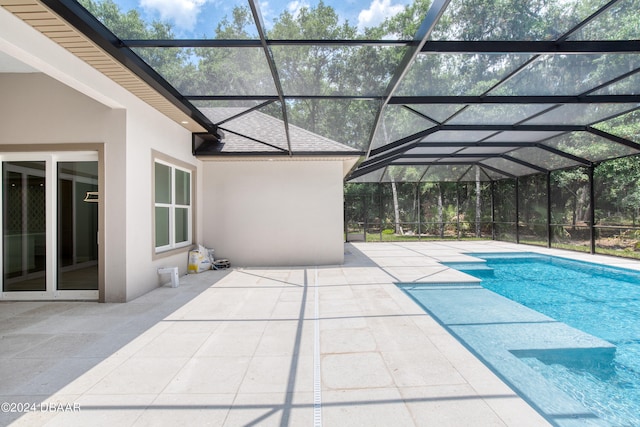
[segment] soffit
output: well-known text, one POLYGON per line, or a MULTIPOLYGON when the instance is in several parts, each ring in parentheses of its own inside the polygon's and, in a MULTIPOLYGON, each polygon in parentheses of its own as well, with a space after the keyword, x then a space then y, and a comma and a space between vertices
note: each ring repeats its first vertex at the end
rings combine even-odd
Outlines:
POLYGON ((204 128, 193 120, 184 112, 126 67, 116 60, 84 35, 40 2, 36 0, 0 0, 0 5, 31 26, 79 58, 175 122, 191 132, 204 132, 204 128))

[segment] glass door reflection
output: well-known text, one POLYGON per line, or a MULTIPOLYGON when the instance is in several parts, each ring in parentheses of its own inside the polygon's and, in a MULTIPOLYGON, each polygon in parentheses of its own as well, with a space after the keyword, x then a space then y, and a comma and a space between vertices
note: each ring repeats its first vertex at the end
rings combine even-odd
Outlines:
POLYGON ((21 162, 3 162, 3 165, 3 285, 3 292, 26 291, 46 291, 46 208, 45 161, 21 162))
POLYGON ((98 207, 97 198, 87 197, 88 193, 95 194, 98 190, 98 162, 92 161, 78 161, 74 162, 57 162, 58 201, 57 266, 57 290, 98 290, 98 207))

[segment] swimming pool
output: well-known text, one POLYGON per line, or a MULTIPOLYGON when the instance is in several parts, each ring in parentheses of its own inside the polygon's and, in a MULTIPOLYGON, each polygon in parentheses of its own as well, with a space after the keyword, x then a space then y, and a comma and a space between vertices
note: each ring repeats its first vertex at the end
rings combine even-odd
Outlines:
POLYGON ((502 253, 473 253, 468 255, 478 258, 478 262, 443 263, 481 280, 478 284, 405 284, 400 287, 435 317, 556 425, 599 425, 640 426, 640 272, 531 253, 506 254, 502 253), (500 300, 496 293, 532 310, 500 300), (575 402, 583 406, 589 412, 581 411, 575 402))

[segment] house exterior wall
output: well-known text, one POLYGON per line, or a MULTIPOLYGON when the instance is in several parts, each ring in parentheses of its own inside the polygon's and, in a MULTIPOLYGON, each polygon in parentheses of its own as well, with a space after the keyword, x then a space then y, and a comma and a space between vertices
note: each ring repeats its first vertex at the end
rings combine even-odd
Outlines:
POLYGON ((38 72, 22 74, 0 74, 0 157, 4 146, 7 151, 87 150, 98 147, 102 157, 101 208, 101 241, 103 281, 101 300, 108 302, 129 301, 170 280, 157 274, 159 267, 179 266, 180 274, 186 273, 189 247, 159 255, 153 249, 153 159, 158 155, 193 168, 193 242, 216 249, 216 256, 229 258, 234 265, 316 265, 339 264, 343 263, 343 213, 342 188, 345 159, 236 159, 204 162, 191 155, 191 133, 0 7, 0 51, 15 57, 38 72))
POLYGON ((178 266, 181 275, 187 273, 188 255, 189 248, 173 251, 169 254, 155 255, 153 245, 155 231, 153 227, 153 157, 155 152, 171 159, 172 163, 181 162, 193 166, 195 170, 192 174, 194 180, 193 187, 192 208, 196 213, 193 227, 194 233, 193 242, 197 243, 201 240, 198 222, 201 216, 198 212, 199 187, 197 182, 198 176, 197 168, 200 163, 191 153, 191 134, 155 110, 143 104, 127 110, 127 147, 126 151, 127 165, 127 195, 126 199, 127 213, 127 284, 127 300, 131 300, 157 287, 161 282, 170 280, 168 276, 158 277, 157 269, 163 267, 178 266))
POLYGON ((277 266, 342 264, 344 260, 343 231, 343 160, 316 160, 295 158, 269 161, 265 159, 205 161, 202 166, 203 184, 203 242, 205 246, 214 249, 216 258, 228 258, 235 266, 277 266))
MULTIPOLYGON (((29 151, 33 146, 72 149, 76 145, 80 149, 88 144, 102 144, 104 155, 104 186, 100 190, 104 208, 104 289, 103 300, 109 302, 128 301, 168 281, 169 277, 161 277, 156 273, 158 268, 177 265, 182 273, 186 273, 188 248, 160 257, 154 255, 152 209, 152 175, 153 153, 159 152, 177 160, 191 164, 196 170, 200 162, 191 155, 191 136, 189 132, 11 14, 0 7, 0 50, 17 58, 40 72, 23 74, 0 74, 0 145, 17 145, 29 151)), ((199 233, 197 205, 194 229, 199 233)), ((194 192, 193 199, 198 200, 200 195, 194 192)), ((195 235, 194 241, 199 241, 201 236, 195 235)), ((195 192, 199 188, 196 181, 195 192)))
POLYGON ((126 269, 122 267, 126 264, 125 213, 126 176, 108 165, 122 165, 125 154, 125 128, 126 116, 124 110, 114 110, 104 106, 41 73, 24 74, 0 74, 0 115, 3 119, 3 124, 0 128, 0 145, 15 146, 15 150, 67 151, 77 147, 81 151, 90 143, 104 144, 107 184, 104 189, 104 199, 110 201, 105 206, 105 229, 109 231, 105 236, 105 286, 104 299, 108 301, 123 301, 126 296, 126 269))

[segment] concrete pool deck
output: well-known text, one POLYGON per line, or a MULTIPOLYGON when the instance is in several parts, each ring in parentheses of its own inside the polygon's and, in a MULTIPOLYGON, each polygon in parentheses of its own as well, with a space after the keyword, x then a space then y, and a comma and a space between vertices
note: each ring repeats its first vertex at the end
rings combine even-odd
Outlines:
MULTIPOLYGON (((180 277, 180 288, 161 287, 127 304, 103 304, 84 302, 0 302, 0 401, 9 403, 0 414, 0 425, 33 426, 151 426, 200 425, 223 426, 425 426, 543 426, 549 423, 397 287, 395 283, 469 281, 469 276, 441 265, 437 261, 460 261, 468 258, 462 252, 531 251, 546 253, 546 249, 494 241, 345 244, 345 265, 298 268, 240 268, 180 277)), ((640 269, 638 262, 552 250, 553 254, 640 269)))

